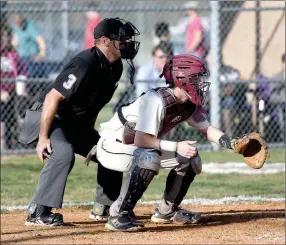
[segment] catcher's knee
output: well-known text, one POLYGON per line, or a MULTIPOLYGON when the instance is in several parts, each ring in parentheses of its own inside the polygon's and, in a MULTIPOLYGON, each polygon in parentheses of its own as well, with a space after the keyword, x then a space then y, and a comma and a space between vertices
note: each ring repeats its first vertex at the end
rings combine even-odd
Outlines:
POLYGON ((134 151, 134 153, 133 164, 143 169, 148 169, 158 173, 160 168, 160 158, 161 152, 155 149, 149 149, 139 148, 134 151))
POLYGON ((201 159, 199 154, 196 154, 198 155, 190 159, 190 164, 192 168, 196 175, 200 174, 202 170, 202 164, 201 159))
POLYGON ((177 171, 184 172, 188 171, 188 169, 192 169, 196 175, 200 174, 202 170, 202 164, 201 159, 199 153, 196 156, 189 159, 182 156, 178 154, 176 154, 176 160, 178 161, 179 165, 175 170, 177 171))
POLYGON ((138 200, 140 199, 155 175, 158 174, 160 166, 160 152, 156 150, 152 149, 147 149, 139 148, 134 151, 134 156, 132 162, 132 166, 130 169, 125 182, 124 183, 121 190, 120 197, 116 200, 116 205, 112 205, 110 210, 112 215, 118 214, 123 211, 127 211, 130 212, 134 207, 138 200))

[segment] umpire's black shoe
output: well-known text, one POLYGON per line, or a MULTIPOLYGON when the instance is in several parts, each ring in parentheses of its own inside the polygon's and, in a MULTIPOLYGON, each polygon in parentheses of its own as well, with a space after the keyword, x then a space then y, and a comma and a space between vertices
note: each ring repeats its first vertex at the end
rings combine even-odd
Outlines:
POLYGON ((155 223, 172 223, 172 222, 184 224, 193 224, 197 223, 200 219, 201 218, 201 214, 197 212, 193 212, 179 208, 168 214, 163 214, 159 212, 158 208, 156 208, 154 213, 151 218, 151 221, 155 223))
POLYGON ((139 223, 134 222, 134 219, 130 217, 130 215, 126 212, 127 213, 122 213, 118 216, 110 216, 107 223, 105 224, 105 228, 112 231, 130 232, 134 232, 139 230, 143 227, 143 223, 141 226, 139 223))
POLYGON ((25 225, 31 225, 50 226, 59 226, 63 225, 63 218, 62 214, 56 213, 52 213, 51 210, 52 208, 41 205, 31 204, 28 210, 28 216, 25 225))

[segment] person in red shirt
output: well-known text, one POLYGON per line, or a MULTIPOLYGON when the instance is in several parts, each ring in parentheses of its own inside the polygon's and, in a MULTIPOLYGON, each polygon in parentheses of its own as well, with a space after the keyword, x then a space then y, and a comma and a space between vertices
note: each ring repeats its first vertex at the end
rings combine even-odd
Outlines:
POLYGON ((185 46, 185 51, 187 54, 191 54, 201 58, 203 57, 205 52, 203 44, 203 32, 204 28, 203 27, 201 18, 198 13, 195 9, 195 4, 197 4, 196 2, 190 1, 185 4, 184 7, 189 9, 186 12, 189 17, 189 22, 186 29, 185 46))
POLYGON ((21 117, 19 113, 22 113, 20 106, 24 106, 28 103, 26 103, 28 95, 26 89, 24 81, 27 77, 26 69, 20 57, 17 52, 12 46, 11 42, 12 38, 12 31, 6 23, 1 23, 1 82, 0 86, 1 100, 1 150, 12 147, 14 139, 15 133, 17 129, 18 123, 16 120, 21 117), (7 81, 7 79, 12 79, 12 81, 7 81))
MULTIPOLYGON (((85 28, 84 45, 84 49, 92 48, 94 45, 94 38, 93 31, 94 29, 102 19, 100 15, 97 11, 93 10, 90 10, 85 13, 87 20, 85 28)), ((92 8, 93 9, 97 7, 97 5, 93 2, 88 5, 88 8, 92 8)))

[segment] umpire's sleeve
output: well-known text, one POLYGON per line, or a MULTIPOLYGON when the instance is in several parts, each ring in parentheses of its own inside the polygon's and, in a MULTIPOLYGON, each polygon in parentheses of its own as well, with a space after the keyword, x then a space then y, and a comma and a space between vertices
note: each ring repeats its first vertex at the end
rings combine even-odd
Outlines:
POLYGON ((66 66, 56 79, 52 87, 62 94, 65 98, 67 100, 69 100, 73 94, 75 94, 82 83, 87 73, 88 69, 88 63, 85 61, 79 58, 73 58, 66 66))

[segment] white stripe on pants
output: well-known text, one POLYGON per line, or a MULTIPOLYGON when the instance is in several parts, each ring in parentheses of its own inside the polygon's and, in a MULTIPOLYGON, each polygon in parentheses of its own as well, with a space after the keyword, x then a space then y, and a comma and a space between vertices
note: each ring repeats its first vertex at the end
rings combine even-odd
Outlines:
MULTIPOLYGON (((97 148, 97 158, 104 167, 114 170, 122 172, 127 172, 130 168, 132 163, 133 157, 133 153, 138 147, 132 145, 128 145, 118 142, 115 138, 109 137, 107 138, 103 137, 98 141, 97 148)), ((163 168, 169 169, 177 167, 180 164, 175 160, 174 156, 174 152, 167 152, 163 151, 162 153, 160 166, 163 168)))

